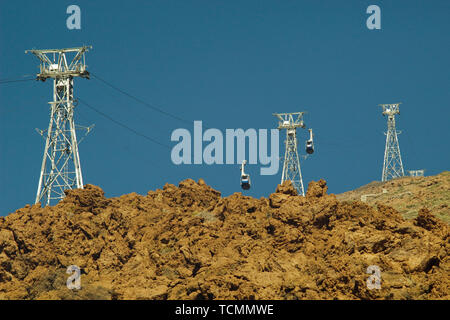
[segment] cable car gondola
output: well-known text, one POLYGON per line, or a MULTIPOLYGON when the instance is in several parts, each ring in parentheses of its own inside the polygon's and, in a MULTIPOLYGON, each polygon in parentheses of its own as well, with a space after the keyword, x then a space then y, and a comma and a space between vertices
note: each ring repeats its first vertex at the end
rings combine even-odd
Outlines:
POLYGON ((306 153, 308 154, 312 154, 314 153, 314 149, 313 136, 312 129, 309 129, 310 134, 310 138, 306 141, 306 153))
POLYGON ((250 175, 245 173, 244 168, 244 167, 247 162, 248 161, 244 160, 243 161, 241 165, 241 176, 240 181, 242 189, 247 190, 249 190, 251 185, 250 179, 250 175))

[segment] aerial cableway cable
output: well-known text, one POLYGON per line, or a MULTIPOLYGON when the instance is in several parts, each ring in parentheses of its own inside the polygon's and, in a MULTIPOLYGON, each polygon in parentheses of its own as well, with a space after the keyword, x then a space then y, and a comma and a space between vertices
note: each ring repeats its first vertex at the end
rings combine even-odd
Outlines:
MULTIPOLYGON (((171 149, 171 147, 167 145, 162 143, 156 139, 150 137, 117 120, 116 120, 107 114, 94 107, 82 99, 78 97, 78 101, 82 103, 89 108, 93 110, 104 117, 118 125, 130 131, 136 135, 146 139, 165 148, 171 149)), ((0 84, 18 82, 32 81, 37 79, 35 78, 22 79, 24 77, 28 77, 31 75, 25 75, 20 78, 14 78, 0 79, 0 84)), ((125 94, 131 97, 132 96, 121 90, 116 88, 125 94)), ((134 98, 139 101, 141 101, 137 98, 134 98)), ((159 111, 164 113, 164 111, 160 110, 159 111)))
POLYGON ((91 76, 95 78, 117 91, 125 95, 143 105, 153 110, 170 117, 179 121, 184 122, 192 125, 192 121, 187 120, 168 112, 161 109, 161 108, 157 107, 154 105, 144 101, 141 99, 121 89, 107 81, 101 78, 97 75, 92 73, 90 73, 91 76))
MULTIPOLYGON (((148 108, 170 117, 177 120, 185 123, 192 124, 192 121, 187 120, 166 111, 162 110, 162 109, 135 96, 116 86, 95 74, 90 73, 90 75, 111 88, 132 99, 144 106, 148 108)), ((120 126, 132 132, 137 135, 166 148, 170 148, 170 147, 159 142, 159 141, 139 132, 132 128, 112 118, 108 115, 86 103, 79 99, 83 103, 90 108, 101 115, 120 126)), ((321 144, 326 145, 333 147, 345 148, 366 147, 366 144, 360 144, 350 143, 343 141, 336 142, 326 139, 319 139, 322 140, 321 144)), ((26 79, 21 79, 24 77, 29 77, 33 75, 23 75, 22 78, 14 78, 0 79, 0 84, 4 84, 18 82, 23 82, 35 80, 37 79, 35 77, 26 79)), ((203 124, 203 127, 208 129, 208 127, 203 124)))
POLYGON ((0 84, 12 83, 17 82, 24 82, 29 81, 36 80, 36 78, 31 78, 25 79, 21 78, 15 79, 8 78, 10 79, 0 79, 0 84))
POLYGON ((171 149, 172 147, 162 143, 156 139, 150 137, 142 133, 123 123, 117 120, 116 120, 107 114, 94 107, 79 97, 76 99, 83 104, 97 113, 118 125, 135 134, 136 135, 146 139, 165 148, 171 149))

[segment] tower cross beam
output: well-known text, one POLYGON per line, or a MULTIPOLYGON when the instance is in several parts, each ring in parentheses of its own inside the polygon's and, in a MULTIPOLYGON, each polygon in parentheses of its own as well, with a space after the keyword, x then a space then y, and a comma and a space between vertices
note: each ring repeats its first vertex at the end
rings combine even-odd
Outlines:
POLYGON ((26 50, 25 53, 32 53, 41 61, 40 68, 40 73, 37 74, 37 79, 44 81, 49 78, 76 77, 89 78, 89 73, 86 69, 85 58, 85 53, 93 46, 83 46, 83 47, 60 49, 38 50, 33 49, 31 50, 26 50), (69 55, 74 55, 69 64, 67 59, 69 55))

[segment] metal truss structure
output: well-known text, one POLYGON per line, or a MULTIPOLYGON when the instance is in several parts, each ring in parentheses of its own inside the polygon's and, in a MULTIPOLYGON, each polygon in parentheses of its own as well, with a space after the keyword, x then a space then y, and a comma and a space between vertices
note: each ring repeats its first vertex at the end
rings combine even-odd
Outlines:
POLYGON ((293 113, 278 113, 272 114, 279 119, 278 130, 286 129, 285 152, 281 182, 282 183, 285 181, 290 180, 295 188, 298 192, 298 194, 304 196, 304 189, 300 164, 298 153, 298 143, 296 133, 296 128, 305 128, 303 117, 304 112, 297 112, 293 113))
POLYGON ((40 71, 37 75, 37 80, 53 79, 53 100, 50 104, 50 122, 47 130, 37 130, 46 140, 35 203, 41 202, 44 206, 52 204, 53 200, 58 201, 65 197, 64 189, 84 188, 78 148, 79 143, 76 134, 76 129, 82 128, 86 130, 86 135, 92 127, 77 127, 74 122, 74 106, 73 83, 74 77, 89 78, 89 73, 86 69, 85 54, 92 46, 84 46, 75 48, 39 50, 28 50, 24 53, 31 53, 40 59, 40 71), (69 56, 74 56, 69 63, 69 56))
POLYGON ((382 174, 382 181, 388 181, 388 180, 404 176, 404 171, 399 147, 398 136, 401 132, 396 130, 395 123, 395 115, 400 113, 399 108, 400 102, 395 104, 380 104, 383 110, 382 115, 384 116, 388 115, 387 124, 386 141, 384 159, 383 169, 382 174))

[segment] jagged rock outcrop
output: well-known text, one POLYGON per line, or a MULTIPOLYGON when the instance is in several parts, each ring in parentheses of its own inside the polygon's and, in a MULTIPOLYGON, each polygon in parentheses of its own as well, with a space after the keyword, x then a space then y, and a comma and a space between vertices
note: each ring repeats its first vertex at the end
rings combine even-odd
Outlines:
POLYGON ((310 183, 305 197, 299 196, 289 181, 279 187, 267 198, 256 199, 237 193, 224 198, 202 180, 196 182, 188 178, 177 186, 166 183, 162 190, 150 191, 144 196, 135 193, 107 199, 99 187, 88 185, 82 190, 68 190, 66 198, 54 207, 27 206, 0 220, 0 299, 365 299, 449 299, 450 275, 449 250, 449 227, 424 209, 415 220, 406 220, 394 209, 380 204, 376 209, 359 201, 339 202, 334 195, 328 195, 325 180, 310 183), (81 290, 70 290, 66 287, 67 269, 72 264, 81 268, 81 290), (366 282, 369 276, 366 272, 370 265, 377 265, 381 271, 381 289, 368 289, 366 282))

